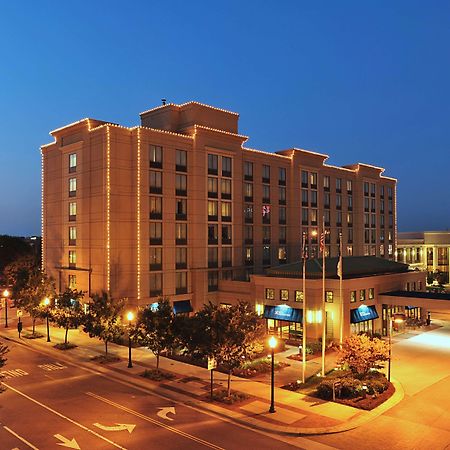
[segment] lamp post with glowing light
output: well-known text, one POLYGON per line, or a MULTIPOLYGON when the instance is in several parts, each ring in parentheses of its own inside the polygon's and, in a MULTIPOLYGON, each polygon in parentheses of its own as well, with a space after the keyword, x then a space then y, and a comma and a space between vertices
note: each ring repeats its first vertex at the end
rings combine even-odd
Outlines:
POLYGON ((275 367, 274 358, 274 350, 277 345, 277 339, 273 336, 271 336, 269 340, 269 346, 271 349, 271 405, 270 403, 269 413, 275 413, 274 394, 274 371, 275 367))
POLYGON ((8 298, 10 294, 10 293, 7 288, 3 291, 3 295, 5 307, 5 328, 9 327, 8 326, 8 298))
POLYGON ((391 373, 391 367, 392 347, 392 342, 393 324, 394 322, 398 324, 403 323, 405 319, 404 315, 402 314, 394 314, 389 320, 390 325, 389 328, 389 348, 388 369, 388 381, 390 381, 391 373))
POLYGON ((47 336, 47 342, 51 342, 49 330, 49 312, 50 300, 47 296, 43 301, 43 304, 46 309, 45 313, 46 317, 47 336))
POLYGON ((129 346, 128 368, 132 368, 133 367, 132 363, 131 352, 131 323, 134 319, 134 313, 131 311, 130 310, 127 314, 128 325, 129 329, 129 346))

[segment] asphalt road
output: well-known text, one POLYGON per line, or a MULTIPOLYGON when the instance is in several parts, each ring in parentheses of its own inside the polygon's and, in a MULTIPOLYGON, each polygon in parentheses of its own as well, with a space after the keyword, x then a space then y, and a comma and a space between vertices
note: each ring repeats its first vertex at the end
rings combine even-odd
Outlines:
POLYGON ((7 389, 0 396, 0 450, 25 449, 46 449, 77 448, 85 450, 118 449, 175 449, 244 449, 248 448, 285 450, 297 448, 314 449, 330 448, 304 438, 275 437, 245 428, 187 406, 89 371, 81 367, 74 366, 12 342, 7 342, 10 349, 7 365, 2 369, 6 377, 3 381, 7 389))

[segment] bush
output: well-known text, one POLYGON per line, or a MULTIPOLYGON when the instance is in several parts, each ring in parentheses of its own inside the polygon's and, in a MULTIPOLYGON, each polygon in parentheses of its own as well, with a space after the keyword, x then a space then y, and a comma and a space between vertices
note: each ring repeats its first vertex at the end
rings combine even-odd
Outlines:
POLYGON ((230 396, 227 396, 227 390, 225 389, 218 389, 213 392, 213 400, 223 403, 230 404, 230 405, 239 402, 243 401, 249 398, 250 397, 246 394, 240 392, 232 391, 230 396))
MULTIPOLYGON (((256 360, 250 361, 243 363, 242 367, 233 370, 233 375, 248 378, 253 377, 262 374, 271 372, 271 358, 263 358, 256 360)), ((287 364, 275 361, 275 370, 281 369, 287 366, 287 364)))
POLYGON ((31 333, 23 334, 23 338, 28 339, 34 339, 43 338, 44 336, 44 335, 38 332, 34 332, 36 333, 31 333))
POLYGON ((371 395, 375 394, 379 394, 387 390, 389 386, 389 383, 385 376, 382 373, 375 371, 371 372, 369 374, 365 377, 363 381, 367 388, 367 393, 371 395))
MULTIPOLYGON (((340 398, 346 399, 353 398, 360 396, 362 391, 362 382, 356 378, 348 377, 343 377, 339 379, 341 384, 336 389, 336 396, 340 398)), ((322 399, 327 400, 331 400, 333 391, 333 383, 337 381, 337 377, 333 379, 325 379, 317 386, 316 391, 317 396, 322 399)))
POLYGON ((172 380, 177 377, 174 374, 156 369, 147 369, 140 375, 143 377, 149 379, 153 381, 159 381, 172 380))
POLYGON ((77 345, 73 344, 68 342, 67 344, 65 343, 58 343, 53 347, 59 350, 69 350, 77 347, 77 345))
POLYGON ((334 380, 331 380, 327 379, 325 380, 324 380, 317 386, 316 391, 318 397, 324 400, 332 400, 333 384, 334 380))
POLYGON ((102 364, 114 363, 120 361, 121 359, 120 357, 113 355, 99 355, 92 357, 91 360, 99 363, 102 364))

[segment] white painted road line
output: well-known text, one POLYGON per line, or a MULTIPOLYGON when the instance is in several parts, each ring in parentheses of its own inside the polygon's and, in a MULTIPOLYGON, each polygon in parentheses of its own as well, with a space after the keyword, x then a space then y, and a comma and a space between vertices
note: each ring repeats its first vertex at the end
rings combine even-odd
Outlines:
POLYGON ((197 437, 172 427, 166 424, 133 410, 91 392, 87 392, 86 394, 103 402, 122 410, 151 423, 186 438, 210 448, 217 450, 224 450, 223 448, 197 437))
POLYGON ((34 450, 40 450, 24 438, 19 435, 12 430, 6 426, 3 426, 4 429, 21 441, 25 444, 30 448, 34 450))
POLYGON ((16 393, 20 395, 34 403, 49 411, 63 419, 66 420, 80 428, 109 443, 115 447, 122 450, 126 450, 126 448, 121 446, 118 444, 103 436, 96 432, 68 417, 33 398, 13 387, 5 383, 1 383, 6 387, 16 393))

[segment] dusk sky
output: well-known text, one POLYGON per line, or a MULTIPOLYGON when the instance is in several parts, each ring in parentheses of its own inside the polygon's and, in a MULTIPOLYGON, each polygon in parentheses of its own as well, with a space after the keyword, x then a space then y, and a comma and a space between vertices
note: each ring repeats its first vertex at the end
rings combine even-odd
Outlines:
POLYGON ((450 227, 449 171, 450 155, 450 2, 441 1, 278 1, 228 1, 224 2, 178 1, 128 1, 62 2, 42 1, 0 1, 1 64, 0 77, 0 164, 1 169, 0 234, 28 235, 40 233, 40 145, 50 142, 49 131, 86 116, 127 125, 138 125, 140 112, 160 104, 161 97, 176 103, 195 100, 240 113, 240 133, 251 136, 247 146, 272 152, 295 146, 331 155, 329 163, 337 165, 363 162, 386 168, 386 175, 398 178, 398 231, 444 230, 450 227))

